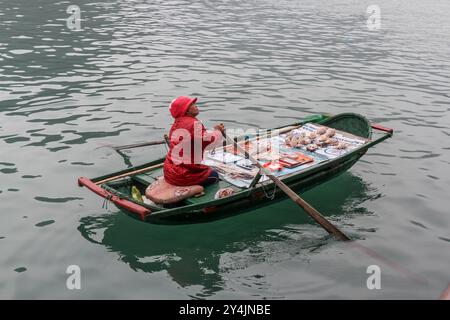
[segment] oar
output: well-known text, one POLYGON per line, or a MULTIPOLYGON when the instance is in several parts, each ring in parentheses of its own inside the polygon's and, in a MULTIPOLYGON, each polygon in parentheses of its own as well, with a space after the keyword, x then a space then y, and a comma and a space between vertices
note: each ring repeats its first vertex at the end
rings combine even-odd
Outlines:
POLYGON ((153 141, 142 143, 133 144, 117 146, 112 146, 113 149, 117 151, 125 149, 129 149, 134 148, 146 146, 157 145, 164 144, 167 142, 164 140, 161 140, 157 141, 153 141))
POLYGON ((245 157, 249 159, 267 176, 290 198, 298 205, 305 210, 306 213, 329 233, 333 235, 338 239, 343 241, 347 241, 352 240, 325 218, 315 209, 305 201, 291 189, 273 174, 267 170, 255 159, 250 155, 247 151, 240 147, 238 143, 230 138, 224 133, 225 138, 231 143, 233 144, 235 148, 245 155, 245 157))
MULTIPOLYGON (((273 182, 297 204, 304 209, 306 213, 328 232, 333 235, 338 239, 347 242, 351 247, 359 249, 371 257, 384 263, 414 280, 416 282, 422 284, 427 284, 427 280, 422 277, 384 257, 372 250, 360 244, 353 241, 325 218, 315 209, 300 197, 295 192, 270 172, 267 170, 255 159, 235 141, 233 140, 224 133, 223 136, 251 161, 259 168, 261 173, 268 176, 273 182)), ((441 295, 444 297, 450 296, 450 288, 441 295)))

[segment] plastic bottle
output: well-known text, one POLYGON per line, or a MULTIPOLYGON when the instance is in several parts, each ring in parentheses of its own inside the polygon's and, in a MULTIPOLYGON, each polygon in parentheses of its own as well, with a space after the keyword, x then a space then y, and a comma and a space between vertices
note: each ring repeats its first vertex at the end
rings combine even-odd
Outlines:
POLYGON ((143 202, 142 194, 141 193, 137 187, 136 186, 132 186, 131 191, 132 198, 137 201, 142 202, 143 202))

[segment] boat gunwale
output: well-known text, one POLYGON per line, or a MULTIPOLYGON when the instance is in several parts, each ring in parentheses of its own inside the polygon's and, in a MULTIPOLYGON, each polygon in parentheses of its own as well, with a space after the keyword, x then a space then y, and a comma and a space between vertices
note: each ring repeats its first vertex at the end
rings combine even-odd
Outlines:
MULTIPOLYGON (((204 209, 212 208, 215 211, 225 210, 234 205, 244 204, 249 205, 256 201, 262 203, 262 205, 269 201, 276 201, 281 200, 286 195, 278 187, 275 191, 276 193, 274 198, 261 201, 257 196, 257 200, 252 199, 251 195, 248 197, 242 197, 234 201, 230 201, 221 206, 214 206, 210 205, 201 209, 191 210, 169 211, 162 211, 155 214, 147 215, 144 220, 145 222, 152 223, 156 221, 168 221, 168 218, 183 214, 192 215, 202 213, 207 213, 204 209)), ((296 189, 303 184, 319 179, 325 178, 325 180, 331 179, 346 171, 345 167, 348 166, 348 168, 352 167, 361 157, 363 155, 358 155, 353 159, 349 159, 346 161, 341 162, 335 166, 330 166, 327 168, 314 174, 310 175, 303 179, 293 180, 289 187, 296 189), (330 171, 337 170, 336 174, 330 175, 330 171)), ((307 186, 307 190, 323 182, 316 182, 307 186)), ((136 219, 138 219, 135 213, 130 213, 126 209, 125 211, 128 215, 136 219)), ((256 194, 261 193, 261 189, 254 190, 251 194, 255 193, 256 194)), ((208 221, 216 219, 214 217, 208 217, 208 221)))
MULTIPOLYGON (((148 216, 154 216, 152 217, 175 215, 184 212, 199 210, 209 207, 218 206, 236 201, 248 197, 252 194, 263 190, 263 188, 271 187, 274 183, 271 181, 264 181, 251 189, 245 188, 226 198, 212 200, 208 202, 194 204, 190 204, 173 208, 163 208, 162 210, 154 211, 148 216)), ((342 156, 334 159, 330 159, 310 167, 303 171, 296 173, 294 173, 278 178, 288 185, 293 182, 300 179, 307 179, 319 172, 324 171, 335 166, 339 166, 347 161, 358 153, 360 153, 358 159, 371 147, 381 142, 389 137, 389 134, 386 134, 381 137, 357 148, 342 156)), ((121 193, 116 194, 122 196, 130 201, 150 209, 153 208, 137 201, 121 193)))
MULTIPOLYGON (((226 198, 213 200, 208 202, 194 204, 152 212, 152 214, 155 218, 160 215, 162 216, 175 215, 184 212, 192 211, 215 206, 219 206, 229 202, 230 203, 248 197, 252 194, 263 190, 263 188, 272 187, 274 183, 268 180, 258 184, 253 189, 244 189, 237 192, 231 196, 226 198)), ((361 153, 355 161, 359 159, 367 149, 375 144, 371 144, 371 146, 367 146, 352 150, 353 151, 343 156, 331 160, 327 160, 298 173, 292 173, 283 177, 279 177, 279 179, 289 186, 289 184, 298 180, 309 178, 322 171, 327 171, 327 167, 331 168, 335 166, 337 167, 346 162, 356 155, 357 153, 361 153)), ((377 140, 378 143, 386 139, 387 137, 380 141, 377 140)))
MULTIPOLYGON (((264 189, 274 184, 270 181, 265 181, 252 188, 243 188, 232 195, 228 197, 194 204, 189 204, 174 208, 154 207, 135 200, 131 197, 116 190, 106 184, 99 186, 109 193, 113 192, 116 196, 126 199, 151 211, 143 220, 161 219, 182 213, 192 213, 210 207, 223 206, 227 204, 231 204, 240 200, 251 197, 252 193, 260 192, 264 189)), ((357 155, 355 162, 370 148, 392 136, 392 131, 386 132, 381 136, 362 145, 341 156, 323 161, 304 170, 299 172, 295 172, 278 178, 288 185, 304 179, 314 179, 314 176, 321 171, 327 171, 332 168, 341 166, 357 155)), ((100 181, 117 175, 142 169, 162 162, 166 158, 162 158, 134 167, 117 172, 92 179, 93 182, 100 181)), ((361 115, 350 113, 342 113, 316 123, 326 125, 347 116, 353 116, 362 117, 361 115)), ((296 123, 290 125, 276 128, 271 130, 297 125, 296 123)), ((374 127, 368 122, 369 127, 377 130, 384 131, 374 127)), ((306 122, 302 120, 301 124, 306 122)))
MULTIPOLYGON (((91 181, 95 183, 103 180, 108 179, 117 175, 125 174, 137 170, 145 169, 146 167, 159 164, 164 162, 165 158, 166 157, 163 157, 158 159, 136 166, 105 175, 90 179, 91 181)), ((307 120, 302 120, 302 121, 286 125, 281 126, 271 129, 272 131, 287 128, 293 126, 299 126, 308 123, 312 122, 307 120)), ((333 117, 326 118, 315 123, 321 124, 331 118, 336 117, 337 116, 333 116, 333 117)))

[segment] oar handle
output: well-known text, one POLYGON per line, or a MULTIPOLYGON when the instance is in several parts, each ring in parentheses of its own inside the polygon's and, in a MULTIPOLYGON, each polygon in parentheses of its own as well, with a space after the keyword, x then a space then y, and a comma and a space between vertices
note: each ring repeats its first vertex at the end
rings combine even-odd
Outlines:
POLYGON ((168 147, 170 147, 170 140, 168 135, 166 134, 164 134, 164 140, 168 147))

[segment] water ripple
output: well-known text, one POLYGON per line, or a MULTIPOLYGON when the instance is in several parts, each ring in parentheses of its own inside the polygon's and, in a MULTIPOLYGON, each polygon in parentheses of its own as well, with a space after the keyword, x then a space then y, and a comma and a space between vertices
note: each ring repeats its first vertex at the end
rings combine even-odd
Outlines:
MULTIPOLYGON (((148 297, 159 297, 163 291, 170 298, 342 298, 374 298, 373 294, 352 282, 361 268, 362 259, 339 251, 319 229, 299 219, 298 209, 287 202, 204 228, 197 226, 173 232, 140 224, 118 215, 107 216, 95 236, 101 246, 93 254, 74 227, 80 218, 89 217, 88 206, 97 217, 98 198, 83 198, 87 191, 76 186, 76 176, 94 177, 123 169, 123 160, 113 152, 106 157, 92 151, 100 144, 118 145, 161 138, 172 122, 167 106, 178 94, 199 96, 200 118, 208 128, 220 121, 228 127, 265 128, 290 124, 310 114, 352 112, 363 114, 372 121, 395 128, 394 136, 367 153, 352 170, 357 176, 343 175, 305 194, 309 201, 352 234, 388 251, 394 249, 396 258, 417 268, 439 285, 448 277, 448 237, 437 237, 449 231, 448 209, 450 112, 450 48, 446 40, 450 31, 448 0, 377 1, 382 13, 381 30, 371 31, 367 29, 366 3, 339 0, 331 6, 326 0, 287 1, 263 0, 78 1, 82 11, 81 32, 67 29, 67 1, 33 0, 17 0, 12 4, 0 0, 0 165, 3 231, 17 236, 11 244, 1 243, 5 262, 0 273, 6 276, 23 264, 42 274, 43 261, 79 261, 94 271, 107 265, 118 276, 91 282, 83 297, 134 298, 139 297, 143 270, 148 297), (36 235, 36 228, 28 229, 23 214, 47 224, 49 216, 61 216, 61 222, 36 235), (130 266, 131 277, 122 264, 130 266), (199 233, 207 241, 198 242, 199 233), (123 288, 118 294, 111 287, 123 288)), ((46 290, 32 279, 26 285, 12 277, 4 276, 9 298, 73 298, 72 292, 60 291, 60 279, 45 279, 46 290)), ((419 289, 389 280, 390 286, 383 289, 383 298, 434 298, 437 285, 419 289)), ((129 156, 133 166, 163 155, 165 151, 145 148, 129 156)), ((48 270, 58 275, 66 266, 55 262, 48 270)))
POLYGON ((56 203, 63 203, 76 200, 83 200, 83 198, 75 197, 63 197, 55 198, 36 196, 38 197, 34 197, 35 200, 43 202, 56 203))
POLYGON ((48 220, 40 222, 36 224, 34 225, 38 227, 43 227, 54 223, 56 221, 54 220, 48 220))

